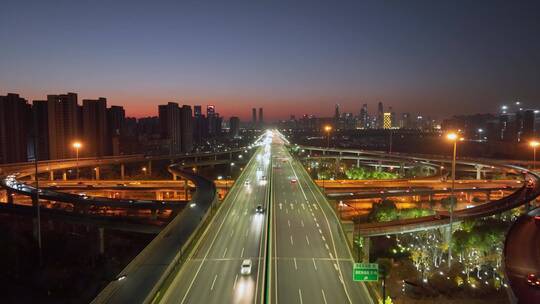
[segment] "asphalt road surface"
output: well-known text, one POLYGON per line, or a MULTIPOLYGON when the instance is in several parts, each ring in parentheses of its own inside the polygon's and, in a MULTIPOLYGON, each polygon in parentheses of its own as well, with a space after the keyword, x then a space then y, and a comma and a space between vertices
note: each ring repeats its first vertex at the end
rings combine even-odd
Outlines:
POLYGON ((352 270, 353 260, 344 236, 339 227, 338 220, 330 206, 299 162, 294 160, 280 141, 275 139, 272 149, 273 161, 272 234, 271 291, 270 298, 272 303, 372 303, 365 285, 352 281, 352 270))
POLYGON ((258 303, 262 300, 264 287, 263 278, 266 226, 266 214, 256 214, 255 209, 257 205, 262 204, 267 208, 269 193, 269 185, 260 180, 263 175, 268 177, 270 154, 265 155, 264 145, 257 152, 245 168, 242 174, 231 190, 215 218, 201 239, 195 252, 186 263, 165 293, 162 303, 258 303), (250 275, 243 275, 239 273, 243 259, 252 259, 252 270, 250 275), (249 185, 245 185, 245 181, 249 181, 249 185))

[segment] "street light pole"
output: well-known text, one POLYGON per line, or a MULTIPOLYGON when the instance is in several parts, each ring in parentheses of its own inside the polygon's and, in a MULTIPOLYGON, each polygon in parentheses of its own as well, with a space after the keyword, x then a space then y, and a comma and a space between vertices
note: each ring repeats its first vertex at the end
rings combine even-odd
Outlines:
POLYGON ((453 147, 452 170, 452 175, 450 203, 450 216, 448 244, 448 267, 451 268, 452 252, 452 231, 453 221, 454 201, 455 197, 454 196, 455 188, 456 166, 457 143, 458 139, 458 134, 454 133, 449 133, 446 138, 453 141, 453 147))
POLYGON ((537 170, 536 169, 536 149, 540 144, 540 142, 534 140, 530 142, 529 141, 529 145, 533 148, 533 171, 537 170))
POLYGON ((77 141, 72 144, 76 151, 76 176, 78 181, 80 176, 79 171, 79 150, 82 146, 81 142, 77 141))

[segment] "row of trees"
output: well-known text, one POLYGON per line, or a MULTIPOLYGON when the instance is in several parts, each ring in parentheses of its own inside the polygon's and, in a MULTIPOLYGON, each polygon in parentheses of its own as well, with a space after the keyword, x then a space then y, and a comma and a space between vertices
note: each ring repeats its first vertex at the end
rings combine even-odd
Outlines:
POLYGON ((378 179, 394 179, 399 178, 399 174, 390 172, 375 170, 369 170, 363 167, 352 167, 345 170, 345 174, 348 179, 355 180, 378 179))
POLYGON ((418 208, 398 209, 395 202, 388 199, 384 199, 380 204, 374 204, 368 216, 368 221, 373 222, 383 222, 411 218, 416 218, 431 215, 435 213, 431 210, 418 208))

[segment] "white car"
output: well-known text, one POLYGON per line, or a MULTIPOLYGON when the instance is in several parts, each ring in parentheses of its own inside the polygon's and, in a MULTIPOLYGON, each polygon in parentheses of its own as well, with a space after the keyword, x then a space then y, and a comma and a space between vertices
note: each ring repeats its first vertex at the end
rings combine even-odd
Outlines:
POLYGON ((250 275, 251 273, 252 264, 252 260, 250 259, 244 259, 241 266, 240 273, 243 275, 250 275))
POLYGON ((250 185, 250 181, 248 180, 247 179, 244 183, 245 186, 249 186, 250 185))

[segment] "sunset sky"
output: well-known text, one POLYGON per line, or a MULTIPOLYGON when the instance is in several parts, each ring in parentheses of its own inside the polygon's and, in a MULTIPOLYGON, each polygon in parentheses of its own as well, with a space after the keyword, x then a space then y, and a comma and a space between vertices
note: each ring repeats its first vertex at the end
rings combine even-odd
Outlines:
POLYGON ((531 106, 540 106, 540 1, 373 1, 156 1, 109 1, 3 1, 0 11, 0 95, 10 92, 18 93, 29 100, 44 99, 46 94, 77 92, 80 98, 108 97, 109 104, 123 105, 130 116, 157 115, 157 105, 172 101, 188 104, 214 104, 223 116, 237 115, 248 120, 251 107, 264 107, 267 119, 287 118, 291 114, 332 115, 335 103, 340 103, 344 111, 357 113, 363 103, 368 103, 372 112, 378 100, 398 111, 419 112, 441 118, 458 113, 494 112, 503 103, 518 99, 531 106))

